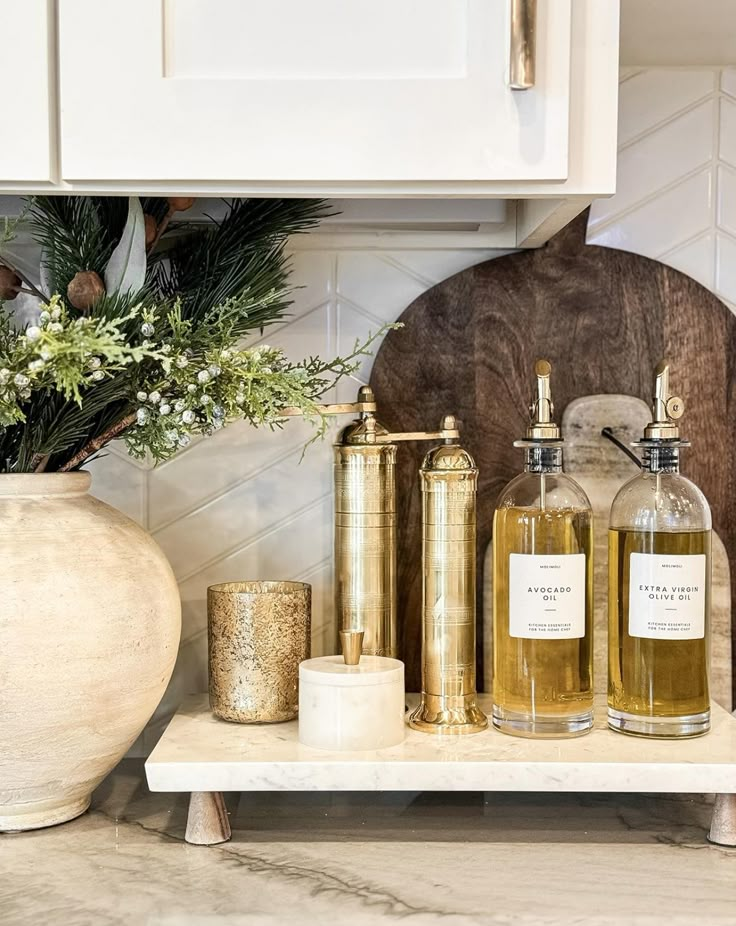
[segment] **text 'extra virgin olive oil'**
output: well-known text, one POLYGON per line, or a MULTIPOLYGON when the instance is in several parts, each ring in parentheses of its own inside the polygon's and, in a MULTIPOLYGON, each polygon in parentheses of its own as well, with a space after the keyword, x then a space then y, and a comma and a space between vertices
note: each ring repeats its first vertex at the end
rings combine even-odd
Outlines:
POLYGON ((493 541, 494 666, 493 691, 493 723, 499 730, 516 735, 535 737, 577 736, 590 730, 593 720, 592 646, 592 618, 593 614, 592 511, 585 492, 562 471, 562 442, 558 426, 553 421, 549 362, 539 360, 535 366, 537 389, 531 408, 531 422, 525 439, 514 444, 526 449, 525 471, 509 483, 500 498, 494 518, 493 541))
POLYGON ((676 422, 685 410, 682 400, 669 394, 669 366, 662 362, 655 372, 653 419, 637 446, 643 447, 642 471, 622 487, 612 504, 609 537, 609 671, 608 726, 620 732, 657 737, 685 737, 703 734, 710 728, 709 671, 709 632, 711 568, 711 519, 709 507, 701 491, 679 472, 679 453, 688 443, 680 438, 676 422))

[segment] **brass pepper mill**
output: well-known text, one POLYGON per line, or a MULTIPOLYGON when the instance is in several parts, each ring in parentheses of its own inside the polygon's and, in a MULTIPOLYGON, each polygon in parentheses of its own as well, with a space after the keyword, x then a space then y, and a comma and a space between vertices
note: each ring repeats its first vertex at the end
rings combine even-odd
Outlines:
MULTIPOLYGON (((395 462, 398 442, 459 438, 452 418, 450 430, 391 433, 377 421, 375 395, 369 386, 359 388, 357 402, 318 407, 324 415, 354 414, 358 416, 342 430, 334 447, 336 605, 338 631, 364 630, 362 653, 398 658, 397 598, 396 589, 396 495, 395 462)), ((300 409, 286 409, 284 415, 301 414, 300 409)))
POLYGON ((359 394, 360 412, 358 418, 342 430, 334 447, 334 531, 336 608, 339 631, 364 629, 363 653, 394 658, 398 656, 396 568, 396 500, 395 477, 396 444, 387 440, 388 431, 376 420, 374 396, 369 387, 362 387, 359 394))
POLYGON ((336 603, 340 630, 365 629, 363 653, 398 658, 398 642, 396 586, 396 508, 395 463, 398 442, 440 439, 456 440, 459 436, 454 418, 445 418, 442 429, 432 432, 389 432, 375 419, 375 400, 371 387, 361 387, 359 394, 360 417, 343 430, 335 447, 335 541, 336 603))
MULTIPOLYGON (((447 438, 442 445, 428 452, 420 469, 423 518, 422 702, 409 718, 411 727, 429 733, 471 733, 485 729, 489 721, 477 705, 475 660, 476 507, 477 469, 472 456, 459 445, 457 438, 447 438)), ((455 419, 449 415, 442 422, 442 431, 457 433, 455 419)))

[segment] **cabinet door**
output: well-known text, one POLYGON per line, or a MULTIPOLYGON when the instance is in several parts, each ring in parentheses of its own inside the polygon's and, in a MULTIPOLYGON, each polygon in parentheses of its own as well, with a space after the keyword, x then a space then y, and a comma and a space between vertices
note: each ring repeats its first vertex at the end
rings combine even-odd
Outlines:
POLYGON ((519 92, 508 87, 509 0, 117 0, 59 0, 62 174, 66 180, 303 180, 360 181, 565 179, 567 171, 571 0, 539 0, 535 89, 519 92))
POLYGON ((49 77, 54 59, 51 32, 50 0, 0 0, 0 22, 2 26, 2 63, 4 79, 4 89, 2 105, 2 128, 0 132, 0 181, 47 181, 55 179, 52 161, 51 132, 52 113, 49 77))

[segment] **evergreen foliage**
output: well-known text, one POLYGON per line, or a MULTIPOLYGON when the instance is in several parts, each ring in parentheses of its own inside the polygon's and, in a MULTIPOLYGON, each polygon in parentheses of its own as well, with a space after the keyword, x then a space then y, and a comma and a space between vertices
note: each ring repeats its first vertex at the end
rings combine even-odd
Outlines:
MULTIPOLYGON (((34 197, 26 204, 31 233, 42 249, 40 289, 45 301, 37 323, 17 331, 9 314, 0 323, 0 472, 66 471, 78 468, 113 438, 123 437, 134 454, 165 460, 197 434, 206 435, 240 417, 255 425, 282 426, 284 408, 297 408, 322 431, 325 425, 317 406, 320 396, 340 377, 352 372, 373 339, 356 346, 350 356, 327 361, 314 357, 295 363, 271 347, 241 348, 241 339, 282 319, 291 302, 290 267, 285 249, 289 236, 310 230, 328 213, 323 202, 306 200, 228 200, 224 219, 214 222, 174 221, 176 200, 145 198, 141 204, 157 234, 145 252, 133 254, 145 282, 139 291, 104 293, 87 312, 74 309, 70 284, 79 273, 91 271, 101 279, 129 221, 128 201, 122 197, 34 197)), ((13 269, 12 246, 15 229, 8 223, 0 237, 0 262, 13 269)))

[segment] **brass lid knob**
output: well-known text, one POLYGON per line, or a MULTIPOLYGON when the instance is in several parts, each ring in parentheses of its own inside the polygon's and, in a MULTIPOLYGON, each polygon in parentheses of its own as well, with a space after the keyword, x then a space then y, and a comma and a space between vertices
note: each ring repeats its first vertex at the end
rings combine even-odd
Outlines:
POLYGON ((341 630, 339 633, 343 658, 346 665, 354 666, 360 664, 364 634, 364 630, 341 630))

